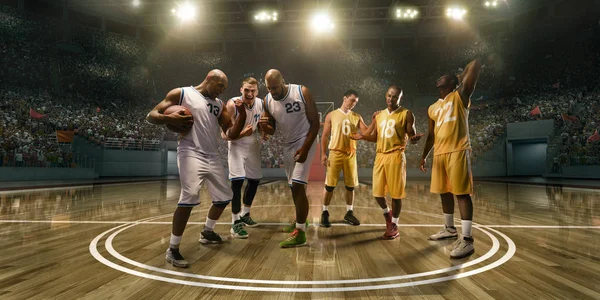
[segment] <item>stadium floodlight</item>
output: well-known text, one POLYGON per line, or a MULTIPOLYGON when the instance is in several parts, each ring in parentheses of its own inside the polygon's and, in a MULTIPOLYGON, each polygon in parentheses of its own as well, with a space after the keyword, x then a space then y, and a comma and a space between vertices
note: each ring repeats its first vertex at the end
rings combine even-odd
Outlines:
POLYGON ((415 19, 419 13, 419 12, 417 9, 413 8, 398 8, 396 11, 396 18, 399 19, 415 19))
POLYGON ((488 8, 496 8, 498 4, 498 1, 496 0, 492 0, 494 1, 486 1, 484 5, 488 8))
POLYGON ((313 29, 317 32, 329 32, 333 30, 335 26, 333 22, 328 13, 324 12, 319 12, 314 15, 313 14, 311 25, 313 29))
POLYGON ((134 7, 138 7, 140 4, 140 0, 133 0, 132 3, 132 4, 134 7))
POLYGON ((175 8, 170 11, 179 18, 182 22, 186 22, 195 19, 196 15, 196 7, 188 2, 185 3, 175 8))
POLYGON ((446 11, 446 16, 449 18, 456 20, 462 20, 466 14, 467 11, 463 8, 455 7, 448 7, 446 11))
POLYGON ((278 19, 278 13, 276 12, 272 12, 262 11, 256 14, 255 13, 254 19, 257 21, 262 23, 267 22, 276 22, 278 19))

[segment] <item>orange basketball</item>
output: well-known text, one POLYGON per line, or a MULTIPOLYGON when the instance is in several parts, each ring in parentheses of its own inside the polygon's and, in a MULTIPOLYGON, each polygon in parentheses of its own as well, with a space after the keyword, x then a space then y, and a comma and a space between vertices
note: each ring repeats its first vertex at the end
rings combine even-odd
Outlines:
POLYGON ((169 115, 173 113, 178 112, 182 110, 185 110, 185 115, 191 115, 191 113, 186 107, 179 105, 171 105, 173 106, 169 106, 163 113, 165 115, 169 115))
MULTIPOLYGON (((169 115, 174 113, 178 113, 183 110, 184 110, 183 114, 186 115, 192 115, 191 113, 186 107, 178 105, 174 105, 169 107, 163 112, 163 115, 169 115)), ((171 131, 178 133, 184 133, 190 130, 192 125, 173 125, 167 124, 166 127, 171 131)))

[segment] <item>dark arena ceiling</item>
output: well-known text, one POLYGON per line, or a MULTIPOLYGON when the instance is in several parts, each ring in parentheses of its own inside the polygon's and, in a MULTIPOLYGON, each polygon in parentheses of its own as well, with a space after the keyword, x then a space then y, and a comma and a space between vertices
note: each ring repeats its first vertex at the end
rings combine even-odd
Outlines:
POLYGON ((459 25, 470 27, 500 26, 508 27, 512 21, 520 15, 535 12, 562 1, 540 0, 517 1, 513 0, 333 0, 326 1, 310 0, 180 0, 176 1, 166 0, 37 0, 37 10, 55 11, 55 15, 63 15, 67 10, 70 22, 74 20, 95 27, 107 26, 111 27, 120 26, 133 28, 125 31, 143 31, 144 35, 158 33, 176 33, 182 37, 191 38, 197 41, 276 40, 283 40, 309 35, 311 19, 316 12, 326 11, 335 25, 335 36, 342 39, 369 38, 403 38, 444 36, 459 25), (178 8, 182 8, 188 3, 195 9, 195 18, 184 23, 172 10, 178 8), (460 22, 455 22, 447 17, 447 8, 455 6, 466 11, 465 19, 460 22), (261 12, 277 13, 277 22, 257 22, 256 15, 261 12), (419 11, 413 19, 397 19, 397 9, 411 9, 419 11), (497 7, 487 7, 484 2, 497 2, 497 7))

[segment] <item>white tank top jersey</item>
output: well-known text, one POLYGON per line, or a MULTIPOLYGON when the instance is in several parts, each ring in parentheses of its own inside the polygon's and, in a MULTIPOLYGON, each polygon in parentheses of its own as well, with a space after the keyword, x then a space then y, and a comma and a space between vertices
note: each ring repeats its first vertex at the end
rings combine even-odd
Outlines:
POLYGON ((192 114, 194 121, 192 128, 187 134, 183 135, 180 134, 178 140, 178 153, 189 153, 207 155, 219 155, 218 148, 218 139, 220 135, 219 131, 221 130, 218 119, 222 113, 223 105, 221 99, 212 99, 205 97, 193 87, 183 87, 181 91, 180 105, 187 107, 192 114))
POLYGON ((287 94, 280 100, 274 100, 270 92, 265 99, 265 109, 272 115, 276 122, 277 132, 281 133, 282 143, 291 143, 307 136, 310 126, 306 113, 306 104, 301 89, 302 85, 289 84, 287 94))
MULTIPOLYGON (((248 125, 252 125, 253 133, 252 135, 241 138, 233 141, 229 141, 230 144, 249 144, 253 143, 257 141, 258 134, 257 133, 258 121, 260 117, 264 110, 263 105, 263 100, 259 98, 255 98, 254 103, 252 107, 244 106, 246 110, 246 120, 244 128, 248 125)), ((242 98, 240 97, 234 97, 228 101, 233 101, 242 98)), ((234 112, 234 117, 237 118, 237 109, 234 112)))

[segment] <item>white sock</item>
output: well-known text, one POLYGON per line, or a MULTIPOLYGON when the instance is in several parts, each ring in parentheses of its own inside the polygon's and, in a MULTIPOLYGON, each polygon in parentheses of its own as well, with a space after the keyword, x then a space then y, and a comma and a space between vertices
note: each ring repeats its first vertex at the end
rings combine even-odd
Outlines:
POLYGON ((251 207, 244 206, 242 209, 242 216, 246 216, 245 215, 250 213, 250 209, 251 207))
POLYGON ((214 228, 217 222, 217 220, 213 220, 207 217, 207 219, 205 225, 204 230, 209 231, 213 231, 214 228))
POLYGON ((384 214, 388 214, 389 212, 389 208, 387 207, 383 209, 384 214))
POLYGON ((300 223, 296 223, 296 228, 303 230, 301 231, 306 231, 306 225, 305 223, 301 224, 300 223))
POLYGON ((323 211, 328 211, 328 206, 327 205, 323 205, 323 211))
POLYGON ((396 224, 397 226, 399 218, 392 217, 392 223, 396 224))
POLYGON ((453 214, 448 214, 444 213, 445 222, 445 226, 448 227, 454 227, 454 221, 453 214))
POLYGON ((353 210, 353 205, 346 205, 347 207, 347 211, 353 210))
POLYGON ((180 241, 181 243, 182 236, 176 236, 173 234, 171 234, 170 243, 170 248, 174 249, 178 249, 179 247, 180 241))
POLYGON ((461 220, 462 229, 462 233, 464 237, 471 237, 472 221, 470 220, 461 220))
POLYGON ((238 214, 232 213, 232 223, 236 223, 234 222, 240 220, 240 215, 241 214, 237 213, 238 214))

